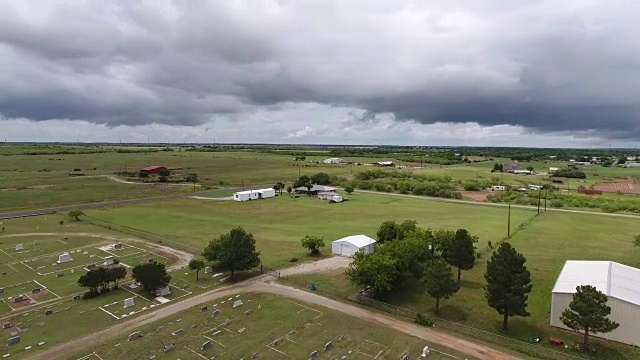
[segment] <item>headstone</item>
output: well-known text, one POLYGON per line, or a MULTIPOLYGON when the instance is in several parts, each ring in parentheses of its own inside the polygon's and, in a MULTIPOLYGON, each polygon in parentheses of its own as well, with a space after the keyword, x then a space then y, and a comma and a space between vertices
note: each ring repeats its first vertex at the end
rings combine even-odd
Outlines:
POLYGON ((221 313, 221 311, 216 309, 215 309, 213 313, 214 318, 215 317, 220 315, 221 313))
POLYGON ((114 257, 112 256, 108 256, 104 258, 104 260, 103 265, 106 266, 113 265, 114 263, 114 257))
POLYGON ((165 353, 171 351, 175 349, 175 343, 170 343, 172 344, 166 345, 163 346, 163 350, 165 353))
POLYGON ((113 245, 113 250, 122 250, 123 248, 123 244, 121 243, 117 243, 113 245))
POLYGON ((134 298, 128 298, 124 300, 124 308, 127 308, 131 307, 135 305, 134 300, 134 298))
POLYGON ((314 360, 318 357, 318 353, 317 351, 313 351, 309 356, 309 360, 314 360))
POLYGON ((22 295, 20 295, 14 298, 14 303, 18 303, 23 301, 26 300, 24 296, 22 295))
POLYGON ((16 244, 15 247, 15 251, 23 251, 24 249, 24 245, 22 244, 16 244))
POLYGON ((5 290, 4 292, 4 288, 0 288, 0 294, 4 294, 5 290))
POLYGON ((32 349, 32 346, 28 346, 24 348, 26 349, 24 350, 28 350, 27 351, 32 349))
POLYGON ((242 300, 236 300, 233 305, 233 308, 238 307, 242 305, 243 305, 243 304, 242 300))
POLYGON ((209 340, 205 342, 201 345, 201 351, 203 351, 211 347, 212 346, 212 342, 213 341, 209 340))
POLYGON ((7 346, 11 346, 20 343, 21 339, 20 336, 12 336, 14 337, 10 337, 7 341, 7 346))
POLYGON ((45 342, 43 341, 37 343, 38 346, 42 346, 45 345, 45 342))
POLYGON ((189 286, 188 284, 184 284, 183 286, 182 284, 182 289, 185 290, 186 290, 190 287, 189 286))
POLYGON ((12 324, 9 322, 5 322, 3 325, 3 329, 8 329, 12 327, 12 324))
POLYGON ((51 315, 53 314, 53 310, 46 310, 45 313, 46 316, 51 315))
POLYGON ((212 267, 205 267, 204 272, 205 274, 209 274, 212 273, 212 267))
POLYGON ((59 264, 69 262, 73 260, 68 252, 61 253, 58 257, 57 263, 59 264))
POLYGON ((156 290, 156 296, 159 297, 165 296, 170 294, 171 292, 168 286, 166 286, 156 290))
POLYGON ((88 264, 86 267, 86 270, 89 271, 96 270, 98 268, 97 264, 93 263, 92 264, 88 264))
POLYGON ((128 341, 133 341, 138 339, 142 337, 142 334, 138 331, 131 333, 128 337, 128 341))
POLYGON ((427 357, 430 353, 430 351, 428 346, 425 346, 423 349, 421 356, 422 357, 427 357))
POLYGON ((44 327, 45 326, 45 322, 40 322, 39 325, 40 327, 44 327))
POLYGON ((40 288, 35 288, 33 289, 32 289, 31 293, 34 294, 40 293, 42 289, 40 288))
POLYGON ((230 319, 226 319, 224 323, 225 325, 229 325, 232 321, 230 319))
POLYGON ((211 335, 213 336, 217 336, 221 334, 223 332, 220 330, 216 331, 211 335))
POLYGON ((81 295, 76 295, 73 297, 73 301, 76 301, 81 300, 81 295))
POLYGON ((329 342, 325 344, 324 349, 324 351, 326 351, 330 350, 333 346, 332 340, 331 342, 330 340, 329 342))
POLYGON ((251 359, 257 359, 258 357, 258 352, 254 352, 251 356, 251 359))
POLYGON ((9 353, 7 353, 2 356, 3 359, 6 358, 10 357, 11 354, 9 353))
POLYGON ((244 328, 239 329, 238 332, 238 333, 242 333, 247 329, 243 327, 244 328))
POLYGON ((345 340, 347 336, 343 334, 344 335, 342 335, 338 338, 341 340, 345 340))
POLYGON ((185 330, 181 328, 182 329, 179 329, 175 331, 172 332, 172 335, 178 335, 184 333, 185 330))
POLYGON ((57 272, 56 277, 62 277, 66 274, 62 273, 58 273, 57 272))
POLYGON ((38 303, 34 300, 30 300, 29 303, 29 305, 34 305, 38 303))
POLYGON ((130 284, 127 286, 131 289, 137 289, 139 286, 134 282, 130 284))
POLYGON ((408 352, 407 354, 406 352, 404 353, 400 356, 400 360, 409 360, 408 352))
POLYGON ((71 274, 74 274, 75 273, 75 269, 72 268, 70 271, 71 274))
POLYGON ((258 310, 261 310, 262 309, 262 305, 258 305, 258 310))
POLYGON ((14 336, 18 335, 18 331, 11 331, 10 336, 14 336))
POLYGON ((200 312, 204 312, 208 310, 208 307, 207 306, 203 306, 200 308, 200 312))
POLYGON ((246 316, 247 314, 247 316, 251 314, 251 310, 247 310, 245 313, 246 316))

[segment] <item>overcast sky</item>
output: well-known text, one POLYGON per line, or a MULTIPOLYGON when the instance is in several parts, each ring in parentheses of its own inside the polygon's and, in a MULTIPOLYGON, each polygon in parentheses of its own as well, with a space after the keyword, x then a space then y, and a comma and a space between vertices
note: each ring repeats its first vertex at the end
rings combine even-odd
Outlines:
POLYGON ((575 147, 640 146, 640 2, 631 0, 532 0, 431 0, 427 1, 349 0, 146 1, 9 0, 0 2, 0 136, 10 141, 81 141, 224 142, 364 144, 542 146, 575 147))

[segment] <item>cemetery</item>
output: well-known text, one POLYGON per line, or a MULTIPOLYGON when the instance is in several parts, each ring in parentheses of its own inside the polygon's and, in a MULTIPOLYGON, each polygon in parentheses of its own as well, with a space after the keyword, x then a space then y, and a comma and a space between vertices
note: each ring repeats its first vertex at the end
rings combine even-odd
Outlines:
POLYGON ((117 296, 112 296, 112 301, 97 307, 103 312, 118 320, 126 318, 154 308, 160 305, 176 300, 184 298, 192 294, 192 292, 172 285, 167 286, 169 293, 163 292, 164 296, 158 296, 158 294, 152 294, 145 292, 143 288, 138 286, 131 282, 122 285, 117 292, 117 296))
MULTIPOLYGON (((347 319, 330 309, 318 309, 281 296, 262 294, 242 294, 204 303, 175 315, 138 328, 104 344, 100 344, 89 351, 96 358, 135 358, 156 359, 171 358, 194 359, 199 358, 214 359, 317 359, 373 359, 400 359, 404 353, 411 359, 419 358, 427 345, 430 353, 427 359, 458 359, 458 354, 444 354, 421 340, 386 329, 371 326, 357 319, 347 319)), ((74 358, 79 359, 89 354, 77 354, 74 358)))

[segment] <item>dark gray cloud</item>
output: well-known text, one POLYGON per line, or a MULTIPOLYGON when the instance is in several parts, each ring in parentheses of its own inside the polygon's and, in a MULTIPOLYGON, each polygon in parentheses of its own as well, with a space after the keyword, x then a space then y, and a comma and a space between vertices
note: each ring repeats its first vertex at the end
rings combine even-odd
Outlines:
POLYGON ((150 124, 199 125, 218 115, 229 114, 242 121, 241 114, 280 104, 313 102, 365 110, 362 122, 375 121, 377 114, 392 113, 398 121, 414 121, 426 124, 476 122, 482 125, 519 125, 540 132, 592 131, 606 138, 639 139, 640 133, 640 44, 637 40, 639 5, 617 0, 601 4, 594 1, 523 1, 497 1, 363 2, 315 2, 279 1, 241 4, 232 2, 184 1, 42 2, 24 1, 0 4, 0 114, 7 118, 25 118, 37 121, 56 119, 84 120, 109 126, 150 124))

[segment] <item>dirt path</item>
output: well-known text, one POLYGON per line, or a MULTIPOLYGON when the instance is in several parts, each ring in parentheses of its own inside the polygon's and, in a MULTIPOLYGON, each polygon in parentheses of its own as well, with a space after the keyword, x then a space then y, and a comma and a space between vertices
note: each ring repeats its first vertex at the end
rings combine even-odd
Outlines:
POLYGON ((188 196, 188 198, 193 199, 207 200, 222 201, 226 201, 233 200, 233 198, 232 196, 216 198, 209 197, 195 196, 188 196))
MULTIPOLYGON (((479 344, 458 338, 454 336, 393 318, 348 304, 329 299, 315 294, 279 284, 274 283, 275 279, 268 275, 263 275, 238 283, 213 290, 174 304, 170 304, 152 312, 148 312, 138 317, 124 321, 107 329, 56 346, 26 359, 33 360, 47 360, 61 358, 84 349, 89 353, 92 346, 119 337, 123 337, 142 326, 197 306, 205 302, 213 301, 218 298, 249 292, 262 292, 289 297, 335 310, 361 319, 377 325, 384 326, 409 335, 414 336, 442 347, 447 347, 483 360, 520 360, 518 358, 479 344)), ((313 263, 302 264, 282 271, 281 274, 291 275, 342 268, 348 265, 350 258, 333 257, 313 263)))
POLYGON ((175 256, 178 260, 172 266, 167 267, 167 271, 171 271, 187 267, 189 261, 193 258, 192 254, 175 249, 170 247, 152 243, 150 242, 135 238, 117 236, 102 234, 75 232, 59 232, 57 233, 27 233, 3 235, 0 238, 17 237, 44 236, 81 236, 97 238, 112 241, 120 241, 141 243, 154 248, 162 252, 175 256))

